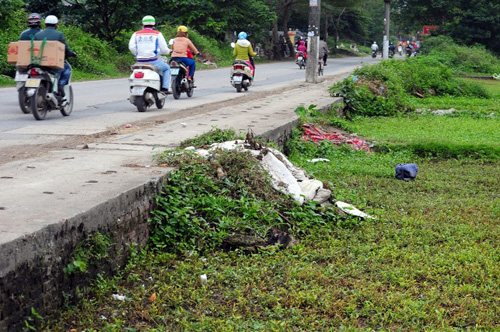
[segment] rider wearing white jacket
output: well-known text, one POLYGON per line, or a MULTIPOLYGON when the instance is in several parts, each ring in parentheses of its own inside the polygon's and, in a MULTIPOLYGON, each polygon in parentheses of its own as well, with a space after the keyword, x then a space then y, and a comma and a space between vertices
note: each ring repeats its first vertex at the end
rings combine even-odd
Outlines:
POLYGON ((170 68, 168 64, 158 58, 159 55, 164 54, 170 54, 170 49, 169 49, 165 39, 161 32, 154 30, 155 22, 155 18, 149 15, 144 17, 142 21, 143 25, 143 29, 135 32, 132 36, 129 42, 129 49, 136 58, 136 62, 152 64, 157 67, 163 77, 162 82, 162 91, 168 92, 170 81, 170 68))

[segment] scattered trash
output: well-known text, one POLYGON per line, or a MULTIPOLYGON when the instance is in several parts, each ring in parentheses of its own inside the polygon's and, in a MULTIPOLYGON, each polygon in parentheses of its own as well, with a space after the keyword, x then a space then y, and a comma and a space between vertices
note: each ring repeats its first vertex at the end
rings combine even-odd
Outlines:
POLYGON ((200 277, 201 283, 205 285, 207 284, 207 276, 206 274, 202 274, 200 277))
POLYGON ((375 218, 361 211, 355 207, 347 203, 340 201, 338 201, 334 204, 338 207, 344 212, 351 215, 363 218, 375 219, 375 218))
POLYGON ((84 143, 82 147, 82 149, 89 149, 89 148, 88 144, 84 143))
POLYGON ((395 169, 395 175, 397 179, 407 181, 411 181, 415 180, 416 176, 417 176, 418 168, 416 164, 414 163, 404 163, 402 164, 398 164, 395 169))
POLYGON ((183 127, 187 127, 187 124, 185 123, 180 123, 183 127))
POLYGON ((130 128, 133 126, 130 124, 125 124, 124 127, 126 128, 130 128))
POLYGON ((113 294, 112 297, 113 299, 121 301, 125 301, 126 297, 122 295, 117 294, 113 294))
POLYGON ((323 162, 330 162, 330 160, 325 158, 314 158, 316 159, 307 160, 307 161, 312 163, 323 162))
POLYGON ((149 298, 149 302, 154 302, 157 296, 156 293, 153 293, 149 298))
POLYGON ((318 128, 311 124, 304 123, 303 126, 304 131, 303 138, 306 141, 320 142, 326 139, 337 145, 347 144, 351 145, 356 149, 365 150, 369 151, 370 149, 369 144, 365 141, 361 139, 355 139, 347 137, 339 133, 326 133, 318 128))
POLYGON ((296 246, 299 242, 286 232, 273 228, 270 236, 267 242, 269 244, 275 245, 277 244, 281 245, 283 249, 291 247, 296 246))

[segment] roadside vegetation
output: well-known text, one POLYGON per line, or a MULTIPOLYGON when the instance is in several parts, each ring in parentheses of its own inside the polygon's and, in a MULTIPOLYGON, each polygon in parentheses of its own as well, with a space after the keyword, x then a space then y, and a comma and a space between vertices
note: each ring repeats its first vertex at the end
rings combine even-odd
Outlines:
MULTIPOLYGON (((218 177, 215 164, 193 154, 166 153, 158 155, 158 163, 177 167, 158 199, 158 208, 150 219, 151 240, 146 250, 134 250, 131 260, 119 274, 111 278, 101 277, 76 306, 69 306, 51 319, 32 318, 45 326, 44 331, 245 331, 404 331, 427 330, 454 331, 490 331, 499 329, 500 297, 500 240, 497 229, 500 225, 500 194, 498 188, 498 171, 500 167, 500 143, 498 107, 500 100, 500 84, 493 81, 456 79, 449 68, 438 63, 432 57, 404 61, 385 61, 369 68, 364 67, 331 88, 332 94, 345 93, 346 101, 342 107, 323 115, 311 108, 298 111, 302 121, 315 124, 325 131, 340 129, 366 139, 373 146, 370 152, 334 145, 327 141, 319 143, 303 142, 301 129, 297 128, 285 149, 290 160, 332 190, 335 199, 350 203, 377 218, 364 220, 347 217, 335 209, 321 207, 313 203, 300 206, 275 192, 252 158, 247 154, 219 152, 216 159, 226 172, 227 178, 218 177), (272 228, 286 231, 301 242, 292 247, 269 246, 253 250, 236 249, 224 246, 224 237, 235 232, 266 236, 272 228), (415 163, 420 167, 415 181, 406 182, 395 179, 394 170, 397 163, 415 163), (312 158, 327 158, 330 162, 310 163, 312 158), (398 74, 412 73, 405 82, 398 74), (206 274, 206 283, 199 278, 206 274), (113 295, 124 296, 118 301, 113 295)), ((181 146, 205 146, 216 141, 239 138, 235 131, 213 128, 209 133, 185 142, 181 146)))

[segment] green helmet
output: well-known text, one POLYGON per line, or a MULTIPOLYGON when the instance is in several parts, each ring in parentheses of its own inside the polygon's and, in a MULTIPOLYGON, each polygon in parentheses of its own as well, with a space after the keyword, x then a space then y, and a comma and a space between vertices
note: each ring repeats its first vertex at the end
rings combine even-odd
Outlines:
POLYGON ((145 25, 155 25, 155 18, 153 16, 149 15, 145 16, 144 16, 142 20, 142 24, 145 25))

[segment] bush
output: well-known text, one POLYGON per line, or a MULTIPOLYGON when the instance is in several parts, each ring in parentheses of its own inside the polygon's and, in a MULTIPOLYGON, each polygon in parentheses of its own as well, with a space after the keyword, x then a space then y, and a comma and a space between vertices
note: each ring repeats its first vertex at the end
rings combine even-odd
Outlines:
POLYGON ((432 56, 442 64, 448 66, 457 74, 486 74, 490 75, 494 73, 498 74, 500 71, 500 60, 482 45, 464 46, 456 44, 451 38, 444 36, 429 37, 424 40, 421 50, 422 54, 432 56))
POLYGON ((474 83, 454 78, 452 70, 443 64, 433 56, 421 56, 408 59, 406 61, 392 60, 383 61, 375 65, 365 66, 355 70, 353 75, 347 77, 330 88, 331 95, 344 97, 346 117, 351 118, 356 115, 369 116, 390 116, 415 110, 414 97, 422 98, 439 95, 465 96, 485 98, 489 97, 487 91, 482 87, 474 83))
POLYGON ((66 40, 71 49, 78 53, 78 58, 70 58, 69 62, 73 65, 74 69, 86 75, 90 74, 108 76, 119 76, 120 72, 124 72, 129 70, 129 66, 134 63, 134 59, 130 52, 124 54, 120 54, 107 42, 99 40, 94 36, 83 31, 79 28, 71 26, 62 26, 58 29, 65 34, 66 40), (127 67, 124 63, 128 63, 127 67))

